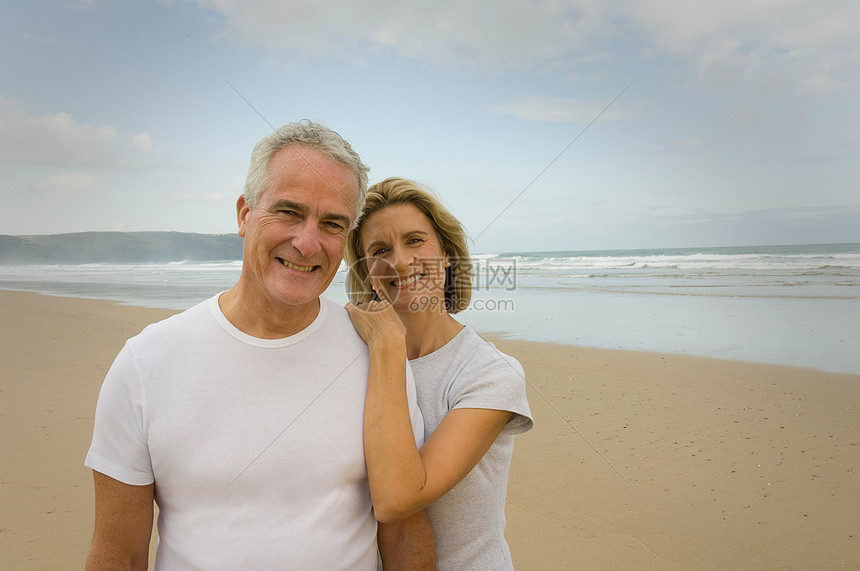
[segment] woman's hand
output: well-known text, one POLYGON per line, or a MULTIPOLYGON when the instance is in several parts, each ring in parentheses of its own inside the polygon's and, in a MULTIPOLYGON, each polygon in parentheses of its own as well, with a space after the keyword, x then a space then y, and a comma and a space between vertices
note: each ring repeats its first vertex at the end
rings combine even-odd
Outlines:
POLYGON ((406 331, 405 327, 389 301, 381 300, 359 305, 348 302, 345 306, 356 330, 369 347, 375 342, 381 339, 405 339, 406 331))

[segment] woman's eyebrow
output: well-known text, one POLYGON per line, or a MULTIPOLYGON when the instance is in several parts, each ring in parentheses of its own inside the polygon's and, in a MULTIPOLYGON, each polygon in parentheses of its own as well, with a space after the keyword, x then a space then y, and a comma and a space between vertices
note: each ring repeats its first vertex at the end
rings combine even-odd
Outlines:
POLYGON ((378 246, 387 245, 386 241, 379 239, 377 239, 370 242, 366 245, 366 249, 370 249, 378 246))
MULTIPOLYGON (((416 229, 407 231, 401 234, 401 238, 409 237, 415 235, 428 236, 431 234, 425 231, 416 229)), ((387 245, 386 241, 380 238, 378 238, 369 242, 366 247, 368 248, 379 245, 387 245)))

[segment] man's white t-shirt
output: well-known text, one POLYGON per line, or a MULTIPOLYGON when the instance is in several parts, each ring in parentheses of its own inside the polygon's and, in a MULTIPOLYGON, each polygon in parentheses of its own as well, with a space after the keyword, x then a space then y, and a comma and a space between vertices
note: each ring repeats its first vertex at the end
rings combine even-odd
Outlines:
MULTIPOLYGON (((98 402, 93 440, 85 465, 129 485, 155 484, 159 537, 155 567, 162 569, 375 569, 377 562, 376 526, 369 493, 363 449, 363 416, 369 361, 367 347, 352 326, 346 311, 334 302, 321 297, 319 315, 305 330, 287 338, 272 340, 254 338, 235 328, 222 314, 216 296, 190 309, 149 327, 126 343, 104 381, 98 402)), ((414 431, 419 447, 423 440, 423 420, 416 404, 412 372, 408 373, 408 393, 414 431)))

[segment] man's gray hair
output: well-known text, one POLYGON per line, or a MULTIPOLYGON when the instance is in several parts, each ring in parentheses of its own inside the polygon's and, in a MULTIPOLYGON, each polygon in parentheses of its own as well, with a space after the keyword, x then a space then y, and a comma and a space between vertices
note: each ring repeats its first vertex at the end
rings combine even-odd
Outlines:
POLYGON ((359 188, 359 195, 356 207, 355 222, 363 207, 367 191, 369 167, 365 165, 349 143, 334 131, 318 123, 308 120, 303 120, 299 122, 286 124, 264 137, 256 144, 252 153, 244 191, 245 203, 252 209, 256 207, 260 197, 269 184, 269 167, 273 156, 279 151, 287 147, 302 146, 317 150, 353 172, 357 177, 359 188))

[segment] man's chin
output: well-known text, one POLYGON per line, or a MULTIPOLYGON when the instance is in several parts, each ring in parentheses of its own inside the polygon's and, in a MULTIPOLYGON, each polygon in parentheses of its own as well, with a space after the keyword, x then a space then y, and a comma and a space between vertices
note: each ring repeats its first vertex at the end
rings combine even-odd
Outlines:
POLYGON ((267 289, 272 299, 284 305, 302 306, 317 300, 326 290, 334 279, 334 274, 326 279, 320 274, 320 270, 316 270, 308 275, 297 276, 271 275, 265 280, 267 289))

